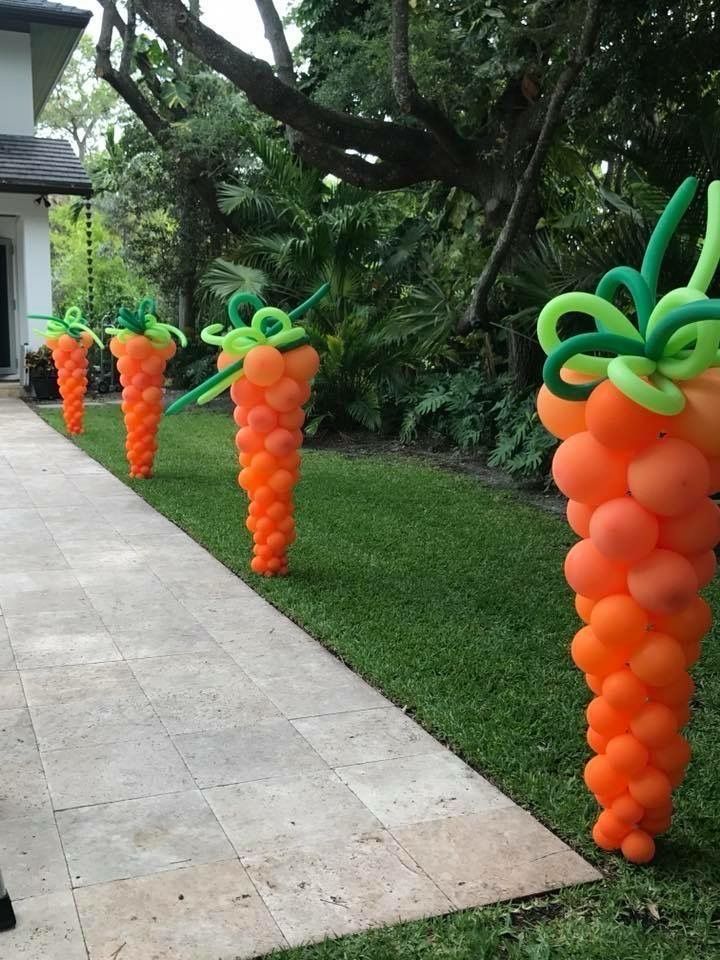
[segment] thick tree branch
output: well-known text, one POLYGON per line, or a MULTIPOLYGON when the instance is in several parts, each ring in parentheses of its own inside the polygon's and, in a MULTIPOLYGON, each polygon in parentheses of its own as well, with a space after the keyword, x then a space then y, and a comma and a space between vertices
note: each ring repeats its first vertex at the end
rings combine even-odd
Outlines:
POLYGON ((420 94, 410 68, 409 25, 409 9, 408 0, 392 0, 391 42, 392 58, 392 85, 395 98, 402 112, 421 122, 424 126, 453 157, 461 161, 471 152, 471 144, 459 135, 451 122, 439 107, 420 94))
MULTIPOLYGON (((478 176, 473 163, 461 164, 448 155, 432 136, 421 130, 399 124, 355 117, 316 103, 277 77, 269 64, 240 50, 195 18, 179 0, 136 0, 143 17, 165 41, 176 40, 209 66, 222 74, 241 90, 260 111, 285 124, 311 141, 327 145, 329 158, 339 158, 339 151, 354 150, 363 155, 373 155, 390 164, 406 166, 405 183, 417 183, 429 179, 437 179, 473 191, 477 189, 478 176)), ((380 176, 376 187, 367 170, 364 185, 370 188, 383 189, 380 176)), ((329 172, 338 172, 339 167, 327 166, 329 172)))
MULTIPOLYGON (((128 72, 115 69, 111 59, 112 37, 114 29, 120 19, 114 0, 99 0, 103 8, 103 16, 100 34, 96 48, 96 75, 109 83, 131 108, 152 136, 157 140, 170 126, 151 105, 128 72)), ((125 24, 121 21, 124 30, 125 24)))
POLYGON ((282 21, 272 0, 255 0, 257 8, 263 23, 265 35, 270 45, 279 78, 289 86, 295 86, 296 80, 292 56, 287 41, 282 21))
POLYGON ((489 295, 521 225, 527 202, 539 179, 542 167, 551 146, 554 133, 560 121, 564 104, 572 88, 595 47, 600 23, 601 0, 588 0, 580 37, 576 50, 562 71, 550 98, 538 139, 526 167, 518 181, 509 213, 475 287, 467 312, 460 326, 461 332, 475 325, 485 312, 489 295))

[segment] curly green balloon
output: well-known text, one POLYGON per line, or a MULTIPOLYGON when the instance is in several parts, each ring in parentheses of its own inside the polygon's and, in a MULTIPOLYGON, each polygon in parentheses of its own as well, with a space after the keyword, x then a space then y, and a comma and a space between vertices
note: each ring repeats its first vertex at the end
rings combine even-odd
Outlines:
POLYGON ((236 292, 228 302, 227 310, 231 325, 228 330, 221 324, 213 324, 203 329, 201 336, 204 342, 218 346, 224 353, 238 358, 174 402, 165 412, 169 415, 176 413, 193 403, 205 404, 216 397, 244 375, 243 364, 245 356, 257 345, 270 345, 283 352, 289 351, 309 342, 309 338, 302 327, 293 326, 293 321, 306 313, 329 292, 329 284, 323 284, 312 296, 288 313, 276 308, 267 306, 256 295, 245 292, 236 292), (246 303, 255 310, 249 326, 244 323, 240 310, 246 303))
POLYGON ((696 377, 712 366, 720 366, 720 299, 710 300, 705 293, 720 262, 720 180, 709 184, 706 234, 699 260, 687 286, 672 290, 656 302, 658 281, 664 256, 673 235, 694 196, 699 182, 691 177, 683 182, 665 208, 649 240, 640 271, 626 266, 613 268, 604 275, 593 294, 578 292, 565 293, 551 300, 540 313, 537 325, 538 339, 547 356, 542 375, 549 390, 562 399, 585 400, 599 383, 608 378, 624 395, 655 413, 671 416, 682 412, 686 398, 677 383, 696 377), (557 330, 560 319, 569 314, 581 314, 593 319, 596 330, 562 340, 557 330), (621 286, 629 293, 634 303, 637 326, 611 302, 621 286), (591 382, 567 383, 562 377, 563 367, 593 377, 591 382))
POLYGON ((120 307, 115 327, 106 327, 106 333, 117 337, 122 341, 126 341, 136 335, 145 336, 155 344, 161 347, 171 342, 173 336, 177 338, 182 347, 187 347, 187 339, 181 330, 170 324, 158 321, 156 314, 156 301, 151 298, 146 298, 141 301, 134 312, 125 307, 120 307))
POLYGON ((88 333, 100 349, 104 349, 102 342, 84 320, 81 309, 77 305, 67 309, 63 318, 45 315, 33 314, 29 315, 31 319, 39 319, 47 321, 46 329, 34 331, 49 339, 56 339, 63 335, 67 335, 79 342, 83 333, 88 333))

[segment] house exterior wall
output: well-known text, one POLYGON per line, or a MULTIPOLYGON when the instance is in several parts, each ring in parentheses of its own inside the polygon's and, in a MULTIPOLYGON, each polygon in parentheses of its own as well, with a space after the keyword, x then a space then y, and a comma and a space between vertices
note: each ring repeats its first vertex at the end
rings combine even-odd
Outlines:
POLYGON ((33 88, 30 33, 0 30, 0 90, 3 94, 0 98, 0 133, 15 135, 34 135, 33 88))
POLYGON ((36 204, 32 195, 12 194, 0 194, 0 236, 10 237, 14 244, 15 290, 16 301, 15 322, 18 370, 22 375, 23 344, 28 344, 29 349, 34 349, 42 343, 42 337, 33 332, 33 328, 43 324, 28 319, 29 314, 52 314, 52 297, 49 220, 47 207, 36 204))

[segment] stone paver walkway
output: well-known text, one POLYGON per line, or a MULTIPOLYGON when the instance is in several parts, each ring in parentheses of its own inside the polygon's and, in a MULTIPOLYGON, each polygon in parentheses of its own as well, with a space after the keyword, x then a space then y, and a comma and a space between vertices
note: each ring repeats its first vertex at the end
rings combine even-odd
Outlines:
POLYGON ((3 400, 0 407, 0 864, 18 916, 17 930, 0 935, 0 956, 25 960, 171 960, 231 960, 293 945, 596 879, 596 872, 541 825, 453 755, 119 481, 41 421, 21 401, 3 400))

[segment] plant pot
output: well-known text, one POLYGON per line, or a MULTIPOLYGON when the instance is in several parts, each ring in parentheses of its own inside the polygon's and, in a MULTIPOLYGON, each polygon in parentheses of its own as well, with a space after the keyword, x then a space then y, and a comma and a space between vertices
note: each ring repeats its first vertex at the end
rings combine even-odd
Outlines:
POLYGON ((34 391, 35 395, 38 400, 56 400, 60 397, 56 378, 45 375, 40 376, 31 376, 30 381, 34 391))

